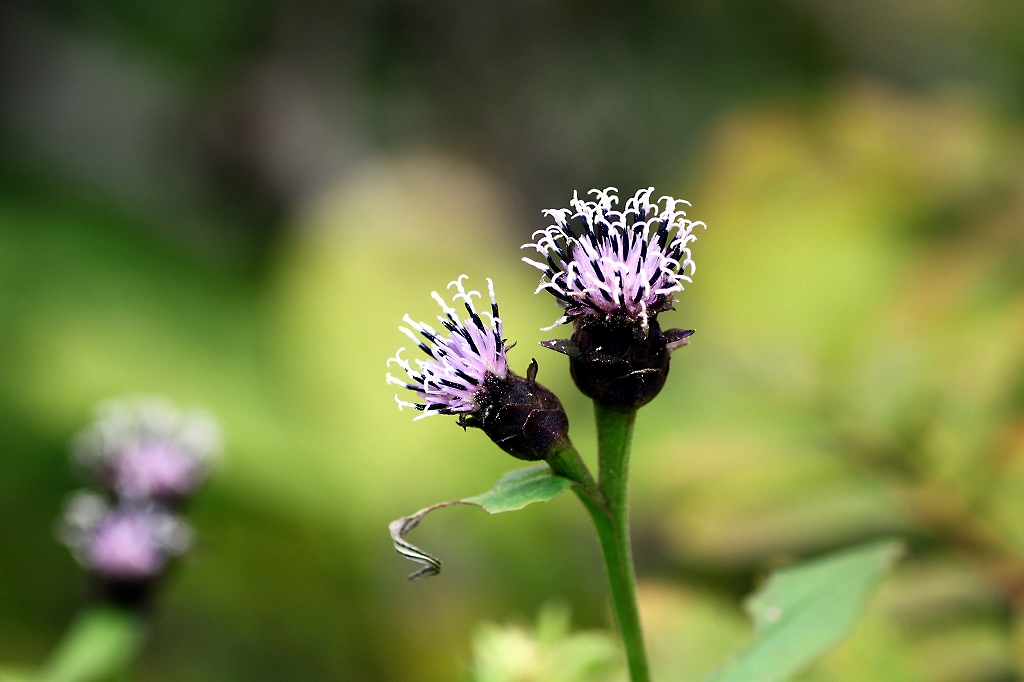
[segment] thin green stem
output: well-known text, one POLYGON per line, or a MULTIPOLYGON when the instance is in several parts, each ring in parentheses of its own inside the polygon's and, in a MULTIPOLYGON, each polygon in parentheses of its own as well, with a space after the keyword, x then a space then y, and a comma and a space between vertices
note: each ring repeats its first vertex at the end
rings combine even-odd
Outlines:
POLYGON ((628 514, 628 471, 635 412, 623 413, 607 410, 595 404, 598 433, 599 463, 599 482, 595 482, 590 472, 571 443, 565 441, 547 460, 554 472, 573 481, 573 489, 591 516, 598 536, 607 572, 615 619, 624 642, 631 682, 649 682, 650 678, 636 598, 635 577, 630 544, 628 514))
POLYGON ((602 407, 595 402, 595 413, 598 433, 599 485, 605 504, 605 509, 594 509, 587 505, 598 533, 608 575, 614 613, 625 647, 631 682, 649 682, 650 676, 637 603, 635 574, 630 543, 628 508, 628 485, 630 452, 636 412, 616 412, 602 407))
POLYGON ((549 465, 555 473, 571 480, 575 483, 574 489, 581 498, 586 497, 603 509, 604 502, 602 493, 586 465, 571 442, 567 441, 557 448, 556 452, 547 459, 549 465))

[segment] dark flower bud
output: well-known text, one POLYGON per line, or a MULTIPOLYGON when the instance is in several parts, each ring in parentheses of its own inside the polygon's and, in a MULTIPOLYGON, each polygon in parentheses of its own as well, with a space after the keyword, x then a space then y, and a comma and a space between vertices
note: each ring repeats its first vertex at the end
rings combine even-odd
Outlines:
POLYGON ((686 343, 694 330, 673 329, 662 331, 656 317, 649 319, 646 334, 640 325, 620 315, 607 320, 594 317, 583 317, 576 320, 572 338, 541 342, 544 346, 569 356, 571 374, 580 391, 606 408, 618 411, 633 411, 651 401, 663 388, 669 371, 671 352, 686 343))
POLYGON ((503 380, 491 375, 485 383, 484 390, 477 398, 481 408, 478 412, 460 415, 459 426, 481 428, 496 444, 509 454, 520 459, 531 461, 542 460, 559 451, 568 443, 568 418, 556 395, 535 381, 538 368, 535 358, 530 365, 525 379, 509 371, 503 380))

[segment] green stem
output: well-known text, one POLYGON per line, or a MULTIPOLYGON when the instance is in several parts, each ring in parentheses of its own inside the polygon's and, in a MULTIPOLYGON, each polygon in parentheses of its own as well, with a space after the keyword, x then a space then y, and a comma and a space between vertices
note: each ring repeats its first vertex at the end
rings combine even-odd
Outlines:
POLYGON ((630 451, 636 412, 621 413, 603 408, 595 402, 595 413, 598 433, 599 483, 607 509, 595 509, 587 505, 598 533, 608 576, 615 619, 624 642, 631 682, 649 682, 650 677, 636 597, 636 581, 630 542, 628 510, 628 483, 630 451))
POLYGON ((142 641, 144 629, 141 615, 134 611, 107 606, 96 606, 83 611, 76 619, 38 676, 39 682, 99 682, 107 680, 126 670, 134 658, 142 641))
POLYGON ((576 484, 573 488, 582 499, 586 497, 603 509, 604 501, 602 493, 587 467, 571 442, 567 441, 557 447, 555 454, 549 456, 547 462, 555 473, 571 480, 576 484))
POLYGON ((615 619, 624 642, 631 682, 649 682, 650 678, 636 598, 635 579, 629 535, 628 510, 628 471, 635 412, 623 413, 607 410, 595 404, 598 433, 599 463, 599 483, 595 481, 574 447, 567 441, 546 459, 554 472, 573 481, 573 489, 590 514, 599 538, 608 577, 615 619))

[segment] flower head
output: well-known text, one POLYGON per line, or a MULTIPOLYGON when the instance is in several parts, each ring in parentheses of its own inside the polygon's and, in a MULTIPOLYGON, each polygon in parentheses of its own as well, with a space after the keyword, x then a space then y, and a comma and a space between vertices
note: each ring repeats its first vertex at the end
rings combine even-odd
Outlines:
POLYGON ((158 398, 111 401, 101 405, 96 421, 76 438, 74 452, 75 458, 93 472, 99 481, 120 498, 131 500, 159 499, 165 501, 178 501, 192 491, 204 478, 219 447, 217 422, 206 411, 194 410, 183 413, 168 402, 158 398))
POLYGON ((584 201, 575 194, 570 209, 548 209, 543 213, 554 220, 554 224, 533 234, 536 241, 523 246, 537 251, 544 259, 543 263, 527 258, 522 260, 545 273, 538 290, 548 290, 566 310, 565 314, 554 326, 588 316, 609 319, 619 316, 632 323, 638 322, 644 333, 648 330, 650 317, 671 308, 676 294, 690 278, 696 268, 688 245, 697 239, 691 230, 705 223, 688 220, 679 205, 690 205, 686 201, 664 196, 655 203, 650 202, 654 187, 637 192, 621 210, 614 210, 619 201, 615 188, 591 191, 597 201, 584 201))
POLYGON ((81 564, 103 580, 117 582, 141 582, 157 577, 164 569, 169 559, 184 552, 191 545, 192 531, 179 517, 151 503, 142 505, 127 503, 111 508, 99 495, 82 492, 75 495, 68 504, 60 530, 61 539, 70 547, 81 564))
POLYGON ((457 290, 452 299, 463 304, 468 315, 465 320, 434 291, 432 295, 444 312, 438 319, 448 334, 439 332, 424 323, 417 323, 407 315, 403 318, 409 327, 399 327, 430 359, 415 359, 416 367, 402 357, 403 347, 387 364, 396 363, 407 374, 404 380, 387 373, 387 381, 412 391, 421 402, 410 402, 395 396, 399 408, 410 407, 424 412, 417 419, 436 414, 459 415, 459 426, 480 428, 502 449, 520 459, 539 460, 552 456, 568 443, 568 420, 560 403, 554 394, 536 382, 537 364, 535 360, 530 364, 526 379, 509 370, 506 354, 510 347, 502 337, 502 325, 491 279, 487 279, 491 305, 491 312, 478 312, 472 300, 481 294, 463 288, 464 274, 448 285, 457 290))
POLYGON ((492 281, 487 279, 491 305, 490 312, 477 312, 472 298, 482 296, 476 291, 465 291, 462 281, 467 275, 462 275, 447 287, 457 289, 452 301, 464 305, 469 318, 461 319, 456 309, 449 306, 436 291, 431 294, 441 307, 444 314, 437 317, 447 334, 438 332, 426 323, 417 323, 407 314, 403 319, 410 327, 398 327, 430 358, 426 360, 416 359, 416 369, 400 355, 406 350, 401 347, 395 357, 388 360, 388 365, 395 363, 406 372, 407 380, 401 380, 387 373, 387 381, 415 392, 420 402, 403 401, 396 395, 399 408, 410 407, 424 412, 418 419, 436 414, 470 414, 481 410, 482 394, 486 393, 488 381, 505 379, 508 374, 507 347, 502 336, 502 327, 492 281))

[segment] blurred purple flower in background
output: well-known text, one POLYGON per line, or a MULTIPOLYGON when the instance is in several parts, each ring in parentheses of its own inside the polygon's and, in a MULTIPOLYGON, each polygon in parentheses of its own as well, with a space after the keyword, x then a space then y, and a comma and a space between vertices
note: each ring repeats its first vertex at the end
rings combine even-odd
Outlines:
POLYGON ((192 531, 181 518, 153 503, 141 504, 126 502, 112 508, 97 494, 79 491, 68 503, 60 528, 61 539, 70 547, 80 564, 99 578, 110 581, 139 582, 155 578, 162 572, 170 558, 179 555, 188 549, 192 541, 192 531))
POLYGON ((169 561, 185 552, 192 545, 193 532, 178 512, 209 472, 215 455, 219 450, 219 430, 215 419, 203 410, 182 411, 161 397, 130 397, 101 403, 94 423, 77 435, 73 442, 73 458, 104 492, 80 491, 71 496, 57 530, 60 540, 70 548, 78 562, 90 573, 99 596, 111 603, 133 607, 145 605, 169 561))
POLYGON ((219 451, 219 430, 215 419, 206 411, 194 409, 184 413, 163 398, 150 397, 110 401, 100 405, 96 422, 75 439, 74 458, 93 473, 97 481, 118 497, 130 500, 158 499, 170 503, 176 503, 193 491, 207 475, 214 457, 219 451))

